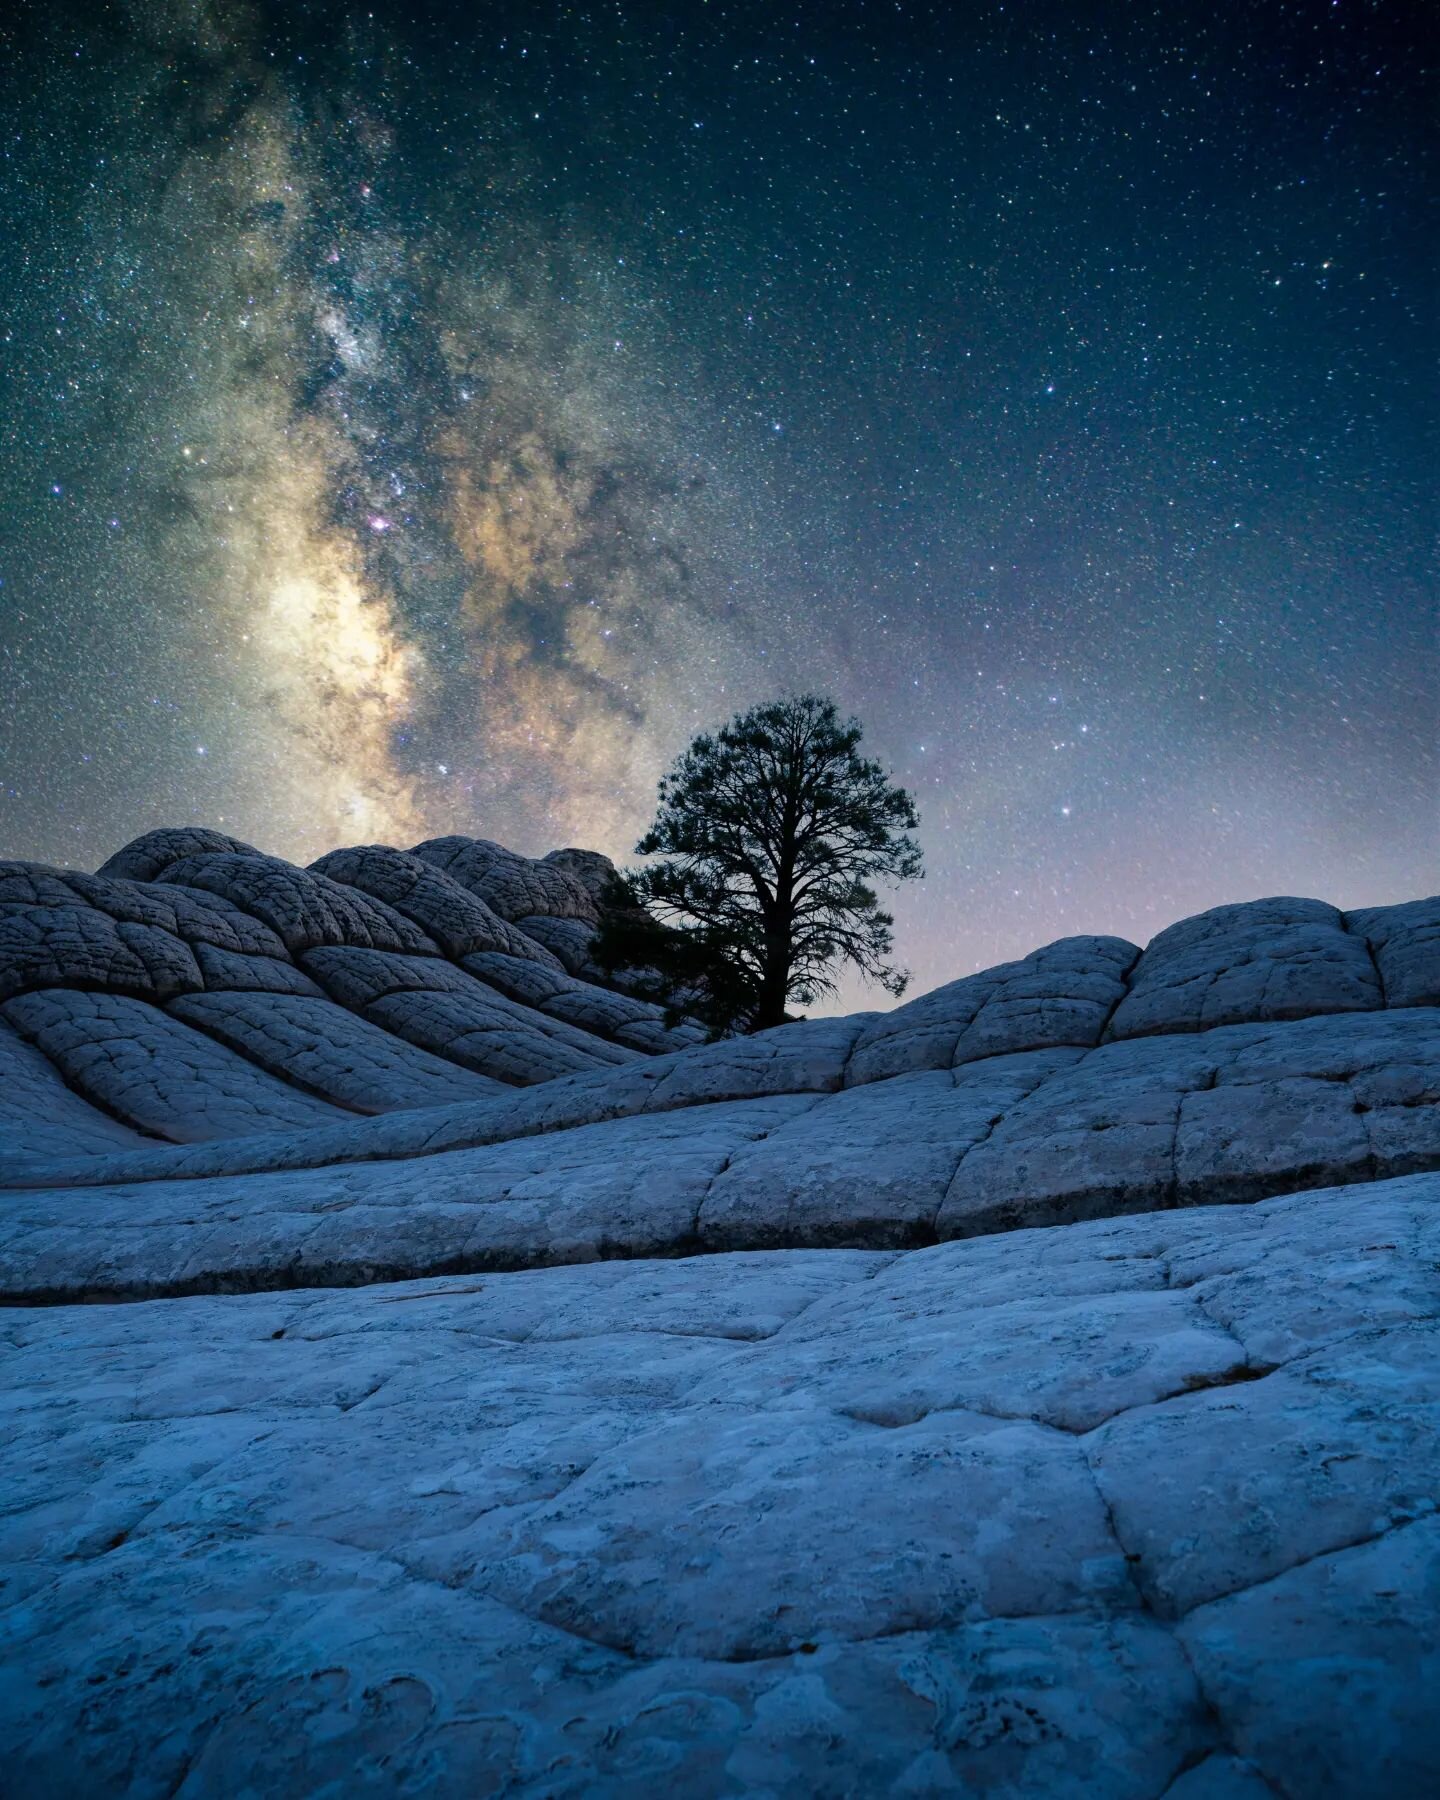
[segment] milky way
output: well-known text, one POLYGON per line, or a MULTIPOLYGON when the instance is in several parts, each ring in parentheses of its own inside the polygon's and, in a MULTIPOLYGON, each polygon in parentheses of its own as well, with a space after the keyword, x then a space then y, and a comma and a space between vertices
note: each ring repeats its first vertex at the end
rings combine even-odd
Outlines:
POLYGON ((1430 567, 1427 263, 1419 207, 1428 153, 1420 15, 1399 7, 1131 8, 597 7, 351 9, 148 3, 25 11, 7 33, 2 234, 18 273, 4 298, 3 538, 0 542, 4 852, 88 866, 149 825, 199 820, 303 860, 336 844, 473 831, 533 852, 576 841, 625 857, 648 816, 657 775, 694 730, 786 687, 832 691, 920 799, 929 880, 899 902, 899 949, 928 983, 1076 929, 1139 935, 1207 903, 1287 890, 1360 905, 1435 884, 1437 655, 1430 567))

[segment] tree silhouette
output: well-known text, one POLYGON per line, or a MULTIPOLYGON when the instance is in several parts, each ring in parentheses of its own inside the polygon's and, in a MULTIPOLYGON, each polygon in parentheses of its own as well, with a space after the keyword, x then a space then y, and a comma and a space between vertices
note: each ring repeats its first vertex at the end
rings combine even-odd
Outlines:
POLYGON ((636 851, 662 859, 627 875, 625 891, 603 925, 597 957, 605 967, 647 966, 654 972, 657 994, 672 1004, 686 992, 711 1028, 760 1030, 784 1021, 789 1002, 804 1004, 834 990, 836 970, 847 964, 898 997, 909 976, 891 965, 893 917, 880 906, 873 882, 915 879, 923 873, 920 849, 909 833, 919 824, 914 802, 876 763, 858 754, 862 731, 857 720, 840 721, 834 703, 818 695, 783 698, 736 716, 715 735, 698 735, 660 784, 658 814, 636 851))

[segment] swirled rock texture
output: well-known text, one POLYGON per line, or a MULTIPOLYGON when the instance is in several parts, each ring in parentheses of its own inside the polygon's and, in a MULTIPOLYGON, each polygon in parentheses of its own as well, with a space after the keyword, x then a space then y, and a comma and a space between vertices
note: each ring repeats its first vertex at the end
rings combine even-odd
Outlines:
POLYGON ((338 851, 303 871, 217 833, 150 832, 94 874, 0 864, 0 1279, 9 1455, 0 1536, 0 1727, 8 1794, 982 1795, 1193 1800, 1432 1794, 1440 1781, 1440 1370, 1440 900, 1349 913, 1295 898, 1220 908, 1136 945, 1074 937, 881 1014, 813 1020, 718 1044, 595 981, 586 955, 609 865, 580 850, 531 861, 477 839, 338 851))

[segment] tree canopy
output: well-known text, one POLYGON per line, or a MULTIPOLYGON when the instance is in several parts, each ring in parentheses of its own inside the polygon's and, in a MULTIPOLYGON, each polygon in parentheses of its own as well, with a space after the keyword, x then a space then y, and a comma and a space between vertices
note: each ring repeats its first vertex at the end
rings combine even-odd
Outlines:
POLYGON ((916 879, 923 873, 920 849, 910 833, 919 825, 913 798, 859 751, 863 728, 854 718, 842 721, 832 700, 808 694, 780 699, 735 716, 718 733, 697 736, 660 784, 658 814, 636 850, 658 861, 627 873, 623 903, 610 909, 597 949, 607 966, 649 966, 671 1002, 684 993, 713 1028, 760 1030, 783 1021, 790 1003, 808 1004, 834 989, 837 972, 847 964, 898 997, 909 975, 891 964, 893 916, 881 906, 874 882, 916 879))

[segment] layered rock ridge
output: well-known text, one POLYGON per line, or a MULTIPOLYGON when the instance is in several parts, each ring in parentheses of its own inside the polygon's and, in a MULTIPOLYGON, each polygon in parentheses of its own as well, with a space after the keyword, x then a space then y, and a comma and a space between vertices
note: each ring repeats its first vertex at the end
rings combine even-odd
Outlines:
POLYGON ((477 839, 442 838, 405 852, 375 846, 335 852, 303 871, 215 833, 150 832, 92 876, 15 864, 0 867, 0 1181, 13 1189, 0 1230, 0 1293, 14 1299, 115 1298, 371 1280, 606 1258, 771 1247, 901 1248, 1002 1230, 1202 1203, 1235 1202, 1440 1167, 1440 900, 1344 914, 1315 900, 1279 899, 1219 908, 1165 930, 1144 951, 1118 938, 1072 937, 879 1014, 799 1022, 753 1038, 701 1044, 695 1027, 667 1028, 656 1007, 598 984, 587 959, 604 861, 570 850, 536 862, 477 839))
POLYGON ((1041 1800, 1421 1800, 1440 1789, 1440 1369, 1440 900, 1350 912, 1291 898, 1216 909, 1136 945, 1073 937, 880 1014, 811 1021, 712 1045, 597 980, 587 954, 606 868, 582 851, 531 861, 474 839, 338 851, 302 871, 214 832, 151 832, 92 875, 9 863, 0 875, 0 1382, 10 1452, 0 1506, 0 1745, 15 1796, 389 1795, 571 1797, 972 1795, 1041 1800))

